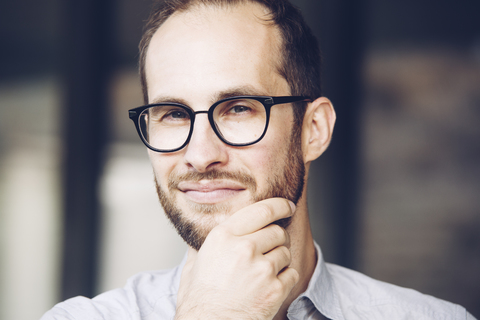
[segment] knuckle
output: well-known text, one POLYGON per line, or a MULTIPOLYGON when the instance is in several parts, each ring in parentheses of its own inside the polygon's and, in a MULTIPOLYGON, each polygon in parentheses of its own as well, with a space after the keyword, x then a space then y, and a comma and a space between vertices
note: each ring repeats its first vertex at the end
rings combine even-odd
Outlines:
POLYGON ((271 230, 275 238, 280 239, 284 241, 285 241, 287 236, 286 233, 285 229, 278 225, 274 224, 271 225, 271 230))
POLYGON ((293 288, 300 280, 300 278, 299 273, 295 270, 291 268, 289 268, 289 276, 286 278, 285 285, 286 288, 289 289, 293 288))
POLYGON ((287 277, 285 285, 289 287, 292 287, 296 285, 300 279, 300 275, 299 275, 298 271, 292 268, 287 268, 286 271, 288 271, 288 277, 287 277))
POLYGON ((291 254, 290 250, 286 247, 285 246, 281 246, 280 248, 279 246, 279 249, 285 260, 286 261, 291 262, 291 254))
POLYGON ((257 246, 255 242, 254 242, 249 239, 244 239, 240 240, 238 245, 237 248, 238 252, 243 255, 252 256, 256 250, 257 246))
POLYGON ((263 260, 263 262, 259 264, 259 267, 261 274, 266 274, 270 275, 274 273, 275 271, 275 266, 273 262, 269 260, 263 260))
POLYGON ((233 247, 231 249, 234 254, 234 259, 236 264, 242 265, 250 263, 254 260, 255 256, 255 254, 256 244, 251 241, 246 239, 242 239, 242 240, 237 241, 233 247))
POLYGON ((266 219, 264 220, 273 221, 274 219, 274 213, 269 206, 263 203, 259 203, 256 210, 258 215, 262 218, 266 219))
POLYGON ((271 287, 272 291, 278 295, 282 295, 285 289, 285 288, 284 284, 279 280, 277 279, 272 283, 271 287))
POLYGON ((300 280, 300 276, 297 270, 293 269, 291 270, 293 270, 292 275, 294 283, 295 284, 299 282, 300 280))

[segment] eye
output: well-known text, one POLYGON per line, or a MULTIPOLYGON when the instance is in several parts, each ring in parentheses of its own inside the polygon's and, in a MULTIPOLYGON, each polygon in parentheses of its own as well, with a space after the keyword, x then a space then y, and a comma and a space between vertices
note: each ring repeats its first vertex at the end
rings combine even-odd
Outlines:
POLYGON ((185 120, 190 118, 188 113, 185 111, 181 109, 174 109, 165 113, 162 119, 162 121, 174 121, 185 120))
POLYGON ((228 110, 228 114, 229 113, 237 114, 244 113, 251 111, 251 108, 248 107, 243 105, 236 105, 234 106, 228 110))
POLYGON ((178 119, 188 118, 188 114, 187 113, 183 111, 175 110, 176 111, 171 111, 169 114, 165 115, 173 118, 178 119))
POLYGON ((255 117, 265 113, 265 109, 261 103, 255 100, 251 99, 235 99, 231 100, 227 100, 218 105, 215 109, 214 113, 214 117, 215 121, 222 119, 224 119, 220 121, 232 120, 233 121, 241 121, 255 117))

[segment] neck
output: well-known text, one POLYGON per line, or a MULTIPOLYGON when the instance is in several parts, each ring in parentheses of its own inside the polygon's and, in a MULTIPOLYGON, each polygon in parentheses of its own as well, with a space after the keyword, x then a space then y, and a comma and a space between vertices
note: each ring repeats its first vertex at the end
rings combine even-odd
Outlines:
POLYGON ((308 216, 308 211, 305 197, 301 197, 303 198, 298 202, 297 209, 290 225, 287 229, 290 236, 292 260, 290 267, 294 268, 299 273, 300 279, 287 298, 282 305, 274 319, 276 320, 287 319, 287 312, 290 305, 299 295, 306 291, 307 287, 315 269, 317 259, 308 216))

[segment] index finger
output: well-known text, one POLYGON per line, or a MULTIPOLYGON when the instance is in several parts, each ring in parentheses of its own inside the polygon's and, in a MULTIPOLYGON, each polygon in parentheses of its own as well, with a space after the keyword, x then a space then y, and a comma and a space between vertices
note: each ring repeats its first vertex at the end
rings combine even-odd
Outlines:
POLYGON ((222 224, 231 231, 231 233, 237 236, 241 236, 255 232, 276 221, 285 218, 291 217, 295 211, 295 205, 289 200, 282 198, 270 198, 255 203, 243 208, 235 213, 222 224))

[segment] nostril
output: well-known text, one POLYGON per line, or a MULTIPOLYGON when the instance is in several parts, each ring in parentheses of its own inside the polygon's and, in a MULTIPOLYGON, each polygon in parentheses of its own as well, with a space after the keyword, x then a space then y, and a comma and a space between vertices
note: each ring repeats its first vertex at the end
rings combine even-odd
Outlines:
POLYGON ((191 138, 185 150, 184 158, 187 165, 192 167, 199 172, 204 172, 208 170, 213 166, 220 166, 228 160, 226 147, 229 147, 223 143, 216 135, 207 119, 203 119, 197 118, 197 121, 193 130, 191 138))

